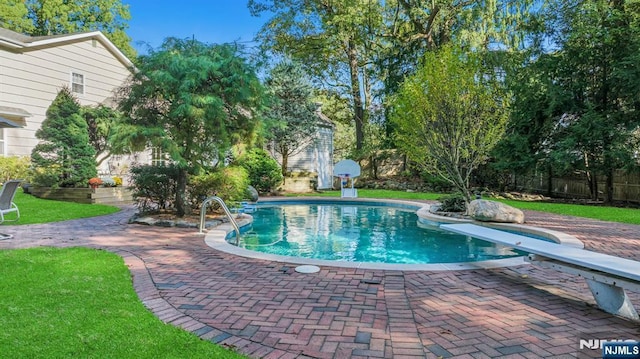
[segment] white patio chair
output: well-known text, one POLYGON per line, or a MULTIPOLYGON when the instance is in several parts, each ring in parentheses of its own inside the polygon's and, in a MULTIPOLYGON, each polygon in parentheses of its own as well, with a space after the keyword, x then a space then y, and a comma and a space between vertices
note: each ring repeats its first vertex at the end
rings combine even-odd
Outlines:
POLYGON ((17 206, 13 201, 15 195, 19 186, 22 181, 20 180, 10 180, 5 183, 0 191, 0 224, 6 221, 17 221, 20 216, 19 210, 17 206), (9 220, 5 219, 4 215, 15 212, 17 216, 15 219, 9 220))

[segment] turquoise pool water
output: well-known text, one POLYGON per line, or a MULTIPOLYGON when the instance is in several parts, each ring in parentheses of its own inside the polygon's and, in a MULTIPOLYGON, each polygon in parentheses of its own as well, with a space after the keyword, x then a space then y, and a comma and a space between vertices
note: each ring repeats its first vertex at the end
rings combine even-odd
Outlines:
POLYGON ((254 220, 241 236, 240 247, 255 251, 273 254, 318 259, 357 262, 371 262, 401 264, 420 264, 470 262, 509 258, 523 255, 525 253, 484 241, 430 227, 425 229, 419 226, 415 208, 401 208, 388 206, 354 205, 345 205, 330 203, 311 203, 309 204, 288 204, 260 205, 252 215, 254 220))

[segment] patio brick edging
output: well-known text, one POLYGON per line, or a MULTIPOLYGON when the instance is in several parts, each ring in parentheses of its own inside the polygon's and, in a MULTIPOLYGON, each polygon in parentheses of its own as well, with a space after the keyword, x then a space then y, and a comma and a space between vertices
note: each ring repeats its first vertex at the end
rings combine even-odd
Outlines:
POLYGON ((184 314, 164 299, 160 294, 143 260, 131 252, 123 250, 112 251, 122 257, 132 276, 133 287, 142 303, 156 316, 165 323, 170 324, 190 332, 207 341, 236 350, 246 355, 272 356, 278 358, 289 355, 296 357, 302 353, 292 353, 279 349, 272 348, 256 342, 242 338, 221 330, 212 327, 199 321, 188 315, 184 314))

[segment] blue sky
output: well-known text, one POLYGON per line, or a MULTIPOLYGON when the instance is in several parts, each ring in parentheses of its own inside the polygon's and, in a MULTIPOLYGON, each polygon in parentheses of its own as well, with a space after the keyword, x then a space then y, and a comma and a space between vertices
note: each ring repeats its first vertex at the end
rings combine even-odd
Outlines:
POLYGON ((132 44, 139 53, 144 53, 146 46, 137 43, 142 42, 147 43, 154 48, 158 47, 166 37, 190 38, 194 37, 198 40, 207 43, 241 42, 248 46, 252 45, 251 41, 268 18, 264 16, 260 17, 252 17, 248 9, 246 0, 186 0, 178 1, 156 0, 123 0, 122 3, 128 5, 132 17, 127 32, 132 39, 132 44))

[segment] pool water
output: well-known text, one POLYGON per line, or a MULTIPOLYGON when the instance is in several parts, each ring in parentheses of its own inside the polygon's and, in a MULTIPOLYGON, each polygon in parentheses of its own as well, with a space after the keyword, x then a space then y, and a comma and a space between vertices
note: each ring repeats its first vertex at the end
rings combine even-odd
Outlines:
POLYGON ((250 250, 273 254, 318 259, 357 262, 371 262, 405 264, 419 264, 469 262, 508 258, 525 255, 524 253, 485 241, 441 230, 435 227, 423 228, 418 225, 418 218, 414 209, 408 209, 385 206, 322 204, 285 204, 260 206, 251 214, 254 218, 253 223, 241 237, 239 246, 250 250))

